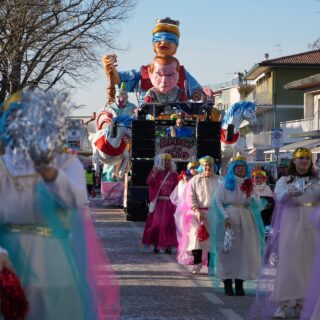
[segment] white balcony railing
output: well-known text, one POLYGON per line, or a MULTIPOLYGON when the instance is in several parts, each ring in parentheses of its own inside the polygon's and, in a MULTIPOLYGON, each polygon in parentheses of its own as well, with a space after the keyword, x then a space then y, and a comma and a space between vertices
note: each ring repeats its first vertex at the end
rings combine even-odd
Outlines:
POLYGON ((250 149, 258 147, 270 147, 271 145, 271 133, 269 132, 261 132, 257 134, 255 134, 251 133, 246 135, 246 140, 247 148, 250 149))
POLYGON ((298 120, 281 122, 280 126, 283 130, 284 143, 291 143, 297 141, 297 138, 289 138, 290 135, 302 132, 308 132, 318 130, 320 129, 320 120, 318 116, 315 116, 317 117, 298 120))

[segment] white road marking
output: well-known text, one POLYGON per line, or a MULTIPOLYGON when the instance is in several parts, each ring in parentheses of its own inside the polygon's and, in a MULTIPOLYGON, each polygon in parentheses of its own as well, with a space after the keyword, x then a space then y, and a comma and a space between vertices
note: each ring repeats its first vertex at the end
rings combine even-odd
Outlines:
POLYGON ((232 320, 244 320, 243 318, 231 309, 223 309, 221 308, 219 309, 220 311, 227 319, 232 320))
POLYGON ((201 293, 207 298, 207 300, 210 302, 214 304, 224 304, 224 302, 213 293, 209 292, 203 292, 205 293, 201 293))

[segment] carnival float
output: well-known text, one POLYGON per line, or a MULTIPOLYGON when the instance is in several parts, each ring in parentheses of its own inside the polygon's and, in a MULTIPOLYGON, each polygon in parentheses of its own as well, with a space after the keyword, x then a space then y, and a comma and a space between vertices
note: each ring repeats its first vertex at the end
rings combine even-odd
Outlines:
POLYGON ((198 82, 186 69, 175 56, 179 44, 180 30, 178 21, 168 18, 158 20, 152 31, 152 40, 155 56, 149 64, 134 70, 122 71, 117 71, 117 56, 113 54, 104 56, 103 63, 108 82, 106 106, 98 112, 95 120, 97 132, 91 137, 95 165, 98 173, 102 164, 105 177, 101 182, 101 190, 105 206, 114 204, 123 205, 128 220, 144 220, 148 211, 148 193, 146 183, 147 176, 152 168, 155 156, 160 153, 170 153, 177 164, 178 171, 185 169, 187 163, 208 155, 214 158, 218 172, 222 163, 226 164, 229 159, 238 151, 237 145, 240 124, 245 119, 254 127, 257 123, 254 103, 246 101, 240 101, 229 108, 222 120, 219 110, 213 107, 213 100, 209 97, 210 90, 201 86, 198 82), (137 102, 136 106, 128 102, 128 92, 136 92, 137 102))

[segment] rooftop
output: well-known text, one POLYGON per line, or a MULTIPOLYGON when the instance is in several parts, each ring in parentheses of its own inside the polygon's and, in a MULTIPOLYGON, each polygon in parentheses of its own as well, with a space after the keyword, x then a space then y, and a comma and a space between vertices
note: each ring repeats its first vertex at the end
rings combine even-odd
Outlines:
POLYGON ((253 80, 261 74, 272 67, 283 66, 318 66, 320 69, 320 49, 316 49, 318 50, 309 51, 297 54, 271 59, 264 60, 254 65, 252 69, 247 72, 244 76, 244 79, 249 80, 253 80))

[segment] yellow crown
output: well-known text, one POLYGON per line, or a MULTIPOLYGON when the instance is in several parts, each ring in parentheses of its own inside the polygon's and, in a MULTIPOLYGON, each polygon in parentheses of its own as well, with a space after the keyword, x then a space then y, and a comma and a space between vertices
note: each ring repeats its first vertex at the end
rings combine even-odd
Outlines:
POLYGON ((236 161, 245 161, 246 163, 246 157, 245 156, 240 154, 239 152, 233 160, 233 162, 236 161))
POLYGON ((199 162, 197 161, 192 161, 194 162, 189 162, 187 166, 187 169, 190 170, 190 168, 194 167, 198 167, 199 166, 199 162))
POLYGON ((260 169, 256 169, 252 171, 252 176, 255 176, 260 175, 265 177, 267 176, 265 171, 264 171, 260 169))
POLYGON ((203 165, 207 163, 212 164, 214 164, 214 159, 212 157, 208 156, 205 156, 201 158, 200 157, 199 162, 202 166, 203 165))
POLYGON ((170 154, 164 153, 162 154, 161 155, 161 159, 166 160, 171 160, 172 158, 172 156, 170 154))
POLYGON ((164 19, 158 19, 156 24, 152 31, 152 35, 153 34, 160 32, 168 32, 176 34, 179 38, 180 34, 179 27, 179 21, 170 19, 171 18, 166 18, 164 19))
POLYGON ((298 148, 294 151, 293 156, 294 160, 295 158, 299 158, 303 157, 307 158, 311 158, 312 156, 310 149, 306 148, 298 148))

